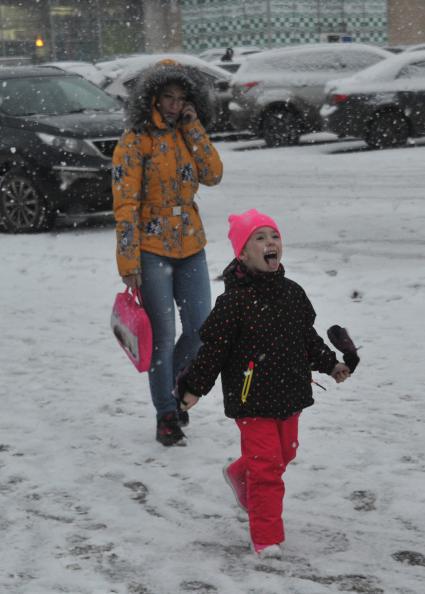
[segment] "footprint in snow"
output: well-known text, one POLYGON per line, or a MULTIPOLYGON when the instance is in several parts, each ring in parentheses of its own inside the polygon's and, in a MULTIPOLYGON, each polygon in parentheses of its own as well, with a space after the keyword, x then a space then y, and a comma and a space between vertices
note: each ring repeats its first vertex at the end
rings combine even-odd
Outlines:
POLYGON ((141 584, 131 583, 128 587, 128 594, 152 594, 152 591, 148 589, 148 588, 141 584))
POLYGON ((359 302, 362 300, 363 296, 362 292, 361 292, 357 290, 353 290, 350 296, 353 301, 359 302))
POLYGON ((199 594, 209 594, 213 592, 218 592, 217 588, 211 584, 195 580, 193 581, 185 581, 181 582, 180 586, 183 592, 195 592, 199 594))
POLYGON ((147 487, 143 483, 139 481, 131 481, 124 483, 124 486, 132 491, 134 494, 131 498, 141 504, 146 503, 147 496, 149 491, 147 487))
POLYGON ((124 483, 124 487, 130 489, 133 493, 132 499, 138 503, 144 506, 145 511, 151 515, 155 517, 163 517, 160 513, 151 506, 147 506, 147 498, 149 491, 147 487, 142 482, 138 481, 129 481, 124 483))
POLYGON ((372 511, 377 509, 375 505, 376 501, 376 497, 374 493, 370 491, 364 490, 358 490, 352 492, 349 498, 352 502, 355 510, 358 511, 372 511))
POLYGON ((338 588, 338 590, 342 590, 345 592, 352 592, 366 594, 384 594, 384 590, 379 585, 375 577, 356 574, 346 574, 348 575, 325 576, 314 576, 316 575, 298 576, 311 581, 325 585, 330 585, 335 584, 338 588))
POLYGON ((301 531, 306 534, 310 543, 319 547, 321 554, 327 555, 339 552, 344 552, 348 550, 350 546, 349 540, 346 534, 342 532, 332 530, 320 525, 307 524, 301 531))
POLYGON ((94 557, 100 560, 106 552, 107 553, 113 550, 115 544, 111 543, 107 543, 103 545, 97 545, 88 543, 86 544, 77 545, 70 550, 70 554, 74 556, 79 557, 83 559, 90 559, 94 557))
POLYGON ((413 551, 399 551, 391 555, 395 560, 399 562, 414 566, 420 566, 425 567, 425 555, 421 553, 413 551))

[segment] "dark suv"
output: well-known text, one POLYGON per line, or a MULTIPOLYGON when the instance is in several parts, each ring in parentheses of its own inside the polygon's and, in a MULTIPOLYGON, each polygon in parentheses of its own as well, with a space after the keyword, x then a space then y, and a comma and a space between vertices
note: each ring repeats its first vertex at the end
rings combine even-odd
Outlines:
POLYGON ((371 149, 381 149, 405 145, 409 139, 425 135, 425 50, 399 53, 347 79, 331 81, 327 87, 328 93, 327 102, 320 108, 325 128, 341 137, 355 137, 363 139, 371 149))
POLYGON ((114 147, 124 128, 122 107, 120 103, 93 84, 79 76, 47 68, 33 67, 0 68, 0 226, 10 232, 40 231, 51 227, 58 213, 79 214, 111 210, 111 158, 114 147))

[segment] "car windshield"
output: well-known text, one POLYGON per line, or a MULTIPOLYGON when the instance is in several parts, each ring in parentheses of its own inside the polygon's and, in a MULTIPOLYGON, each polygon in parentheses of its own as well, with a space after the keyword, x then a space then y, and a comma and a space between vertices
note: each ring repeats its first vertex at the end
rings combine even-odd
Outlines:
POLYGON ((220 62, 219 65, 219 67, 231 73, 237 72, 240 66, 240 63, 236 63, 228 62, 229 63, 224 62, 220 62))
POLYGON ((357 73, 353 78, 353 80, 364 81, 383 81, 392 79, 404 64, 405 60, 403 54, 398 54, 393 57, 388 58, 357 73))
POLYGON ((425 60, 420 62, 413 63, 405 66, 401 69, 396 78, 419 78, 423 80, 425 79, 425 60))
POLYGON ((382 61, 385 58, 382 55, 368 51, 358 50, 356 49, 352 51, 344 51, 339 54, 339 57, 344 68, 348 70, 359 71, 375 64, 382 61))
POLYGON ((43 77, 15 78, 0 80, 0 111, 8 115, 14 116, 37 115, 60 115, 88 111, 115 111, 121 108, 119 102, 88 81, 78 77, 69 76, 59 77, 43 77))

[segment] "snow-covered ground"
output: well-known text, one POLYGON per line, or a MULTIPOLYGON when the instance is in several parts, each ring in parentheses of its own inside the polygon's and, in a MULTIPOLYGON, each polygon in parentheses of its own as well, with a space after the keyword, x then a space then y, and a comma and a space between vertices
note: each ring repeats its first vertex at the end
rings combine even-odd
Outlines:
POLYGON ((114 227, 75 229, 63 226, 48 234, 12 236, 1 234, 0 467, 0 593, 11 594, 179 594, 323 594, 343 592, 398 594, 422 594, 425 590, 425 452, 423 403, 425 251, 424 146, 377 152, 363 150, 360 142, 327 143, 278 149, 260 149, 257 141, 218 143, 226 167, 221 186, 201 189, 199 203, 209 238, 208 253, 214 296, 222 291, 222 282, 214 280, 232 256, 227 236, 227 214, 255 207, 277 218, 284 235, 284 262, 288 276, 304 286, 318 313, 317 328, 323 335, 330 324, 345 325, 361 348, 361 364, 351 379, 338 387, 328 376, 315 377, 328 391, 316 390, 316 405, 302 414, 299 455, 287 470, 285 508, 287 539, 283 561, 258 562, 250 552, 247 521, 222 478, 221 465, 239 453, 238 432, 233 422, 223 416, 219 384, 192 412, 186 448, 165 448, 154 440, 154 414, 148 391, 146 374, 139 375, 118 347, 108 325, 114 294, 122 288, 114 264, 114 227))

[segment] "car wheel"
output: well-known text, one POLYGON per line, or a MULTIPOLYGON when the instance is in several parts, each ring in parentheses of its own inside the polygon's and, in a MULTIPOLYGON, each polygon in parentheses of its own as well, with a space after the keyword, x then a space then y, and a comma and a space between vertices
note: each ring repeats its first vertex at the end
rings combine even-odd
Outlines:
POLYGON ((54 224, 54 214, 47 207, 44 198, 32 180, 23 170, 13 169, 0 178, 0 219, 3 226, 9 232, 15 233, 48 230, 54 224))
POLYGON ((400 114, 393 112, 382 112, 376 114, 369 125, 368 132, 365 139, 369 147, 376 149, 381 149, 405 145, 409 136, 409 125, 406 119, 400 114))
POLYGON ((298 115, 283 108, 277 108, 266 112, 264 117, 262 126, 263 136, 267 146, 273 147, 297 144, 301 133, 301 121, 298 115))

